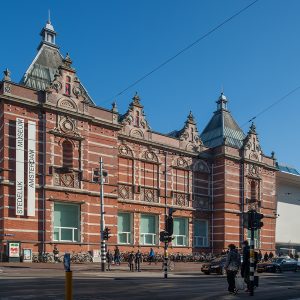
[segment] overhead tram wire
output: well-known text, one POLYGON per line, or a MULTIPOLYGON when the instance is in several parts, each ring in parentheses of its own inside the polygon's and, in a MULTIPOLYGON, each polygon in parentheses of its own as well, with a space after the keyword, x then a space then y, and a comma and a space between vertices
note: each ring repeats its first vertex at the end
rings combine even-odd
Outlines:
POLYGON ((286 94, 280 98, 264 109, 250 119, 248 121, 241 125, 241 127, 243 127, 250 123, 266 112, 268 111, 275 106, 281 102, 286 99, 291 95, 300 90, 300 85, 290 91, 286 94))
POLYGON ((110 98, 102 104, 105 104, 119 96, 145 79, 155 72, 157 71, 166 65, 185 52, 216 31, 224 25, 232 20, 241 14, 259 1, 260 0, 255 0, 248 5, 238 11, 231 16, 226 19, 203 35, 187 46, 171 57, 138 79, 132 83, 124 89, 110 98))

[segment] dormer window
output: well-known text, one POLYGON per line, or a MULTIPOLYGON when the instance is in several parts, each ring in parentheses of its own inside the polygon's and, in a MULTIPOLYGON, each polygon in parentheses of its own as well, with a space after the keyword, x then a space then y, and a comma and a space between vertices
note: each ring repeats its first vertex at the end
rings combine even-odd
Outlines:
POLYGON ((71 92, 71 86, 70 81, 71 83, 71 78, 72 77, 68 76, 66 78, 65 90, 65 94, 70 96, 71 92))

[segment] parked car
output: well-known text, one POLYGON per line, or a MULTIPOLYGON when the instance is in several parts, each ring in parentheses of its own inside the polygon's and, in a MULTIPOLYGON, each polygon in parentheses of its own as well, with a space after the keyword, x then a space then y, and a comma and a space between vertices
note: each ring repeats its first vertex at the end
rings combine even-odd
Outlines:
POLYGON ((204 274, 209 275, 207 274, 215 273, 221 275, 226 273, 224 267, 226 260, 226 256, 222 256, 217 258, 216 258, 209 263, 203 264, 201 268, 201 270, 204 274))
POLYGON ((277 258, 275 258, 268 262, 259 263, 257 266, 257 272, 261 273, 262 272, 277 272, 290 271, 294 271, 296 272, 298 267, 297 266, 297 261, 293 259, 281 257, 277 258))

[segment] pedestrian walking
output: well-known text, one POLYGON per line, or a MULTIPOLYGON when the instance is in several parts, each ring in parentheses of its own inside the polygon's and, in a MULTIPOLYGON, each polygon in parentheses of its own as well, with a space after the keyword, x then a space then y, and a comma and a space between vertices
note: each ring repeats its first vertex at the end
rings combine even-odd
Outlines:
POLYGON ((54 257, 54 262, 57 263, 58 263, 59 251, 57 247, 57 245, 54 245, 53 253, 54 257))
POLYGON ((134 272, 134 264, 135 256, 133 250, 129 255, 128 259, 128 263, 130 271, 134 272))
POLYGON ((111 267, 113 260, 113 256, 111 252, 110 251, 109 249, 106 254, 107 267, 107 271, 111 271, 111 267))
POLYGON ((268 261, 269 257, 267 251, 264 255, 264 261, 268 261))
POLYGON ((269 254, 269 259, 272 259, 274 256, 273 252, 271 251, 269 254))
POLYGON ((149 254, 148 258, 149 262, 149 266, 152 262, 154 262, 155 257, 155 253, 153 249, 154 248, 151 248, 149 254))
POLYGON ((248 292, 250 291, 250 249, 249 244, 247 240, 246 240, 242 243, 243 251, 243 262, 241 266, 241 275, 244 279, 245 284, 246 282, 247 287, 245 291, 248 292))
POLYGON ((226 260, 224 267, 226 271, 227 274, 228 290, 230 294, 236 294, 237 292, 235 285, 235 277, 239 270, 241 262, 241 258, 234 244, 231 244, 227 247, 229 247, 229 251, 227 255, 226 260))
POLYGON ((141 272, 140 266, 142 262, 142 255, 140 251, 138 250, 136 254, 135 255, 135 270, 139 272, 141 272))
POLYGON ((120 251, 117 245, 114 250, 114 261, 116 265, 120 265, 120 251))

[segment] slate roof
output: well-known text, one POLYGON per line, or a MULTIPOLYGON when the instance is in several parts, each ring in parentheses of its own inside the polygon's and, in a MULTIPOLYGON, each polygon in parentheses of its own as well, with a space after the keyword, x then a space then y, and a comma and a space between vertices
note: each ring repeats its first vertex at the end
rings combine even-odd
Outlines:
POLYGON ((244 133, 238 125, 227 108, 227 99, 222 93, 217 102, 218 106, 217 112, 215 111, 213 116, 203 131, 200 137, 203 142, 205 146, 212 148, 222 145, 228 145, 237 148, 241 148, 243 145, 243 141, 246 137, 244 133))
POLYGON ((295 175, 296 175, 300 176, 300 174, 294 167, 290 166, 289 166, 282 164, 277 163, 277 168, 278 166, 279 171, 292 174, 295 175))
MULTIPOLYGON (((60 52, 58 47, 54 44, 49 43, 45 41, 42 41, 37 54, 21 80, 20 83, 28 87, 33 88, 39 90, 44 90, 49 87, 54 78, 55 73, 57 72, 59 67, 63 62, 63 57, 60 52)), ((81 83, 81 88, 85 91, 88 99, 91 104, 95 104, 82 84, 81 83)), ((47 28, 48 23, 45 27, 47 28)))

